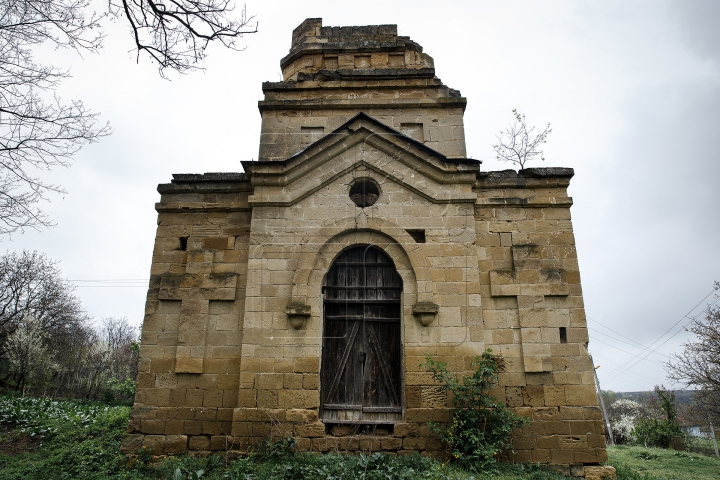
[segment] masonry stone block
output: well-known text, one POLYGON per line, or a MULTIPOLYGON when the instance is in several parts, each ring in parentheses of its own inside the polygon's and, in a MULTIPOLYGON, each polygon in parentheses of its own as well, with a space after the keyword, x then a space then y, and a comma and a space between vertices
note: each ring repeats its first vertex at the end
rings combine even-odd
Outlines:
POLYGON ((131 455, 136 454, 138 449, 142 448, 143 443, 144 439, 144 435, 140 434, 125 434, 122 438, 120 448, 121 452, 127 455, 131 455))

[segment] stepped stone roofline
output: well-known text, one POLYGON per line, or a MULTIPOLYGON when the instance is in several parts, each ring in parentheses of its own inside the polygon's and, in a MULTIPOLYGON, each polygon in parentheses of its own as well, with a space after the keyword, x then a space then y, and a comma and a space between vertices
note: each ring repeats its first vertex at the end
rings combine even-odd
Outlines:
POLYGON ((480 176, 489 180, 511 179, 523 177, 528 178, 562 177, 572 178, 574 175, 574 169, 565 167, 535 167, 533 168, 526 168, 518 171, 510 169, 499 171, 493 171, 481 172, 480 176))
MULTIPOLYGON (((350 41, 359 42, 391 42, 397 39, 397 24, 334 27, 328 26, 323 27, 322 22, 322 18, 308 18, 295 28, 292 35, 292 47, 293 49, 304 43, 311 43, 325 39, 329 42, 346 42, 350 41)), ((419 49, 418 51, 422 51, 422 47, 416 44, 419 49)), ((407 37, 399 37, 402 39, 410 39, 407 37)))
POLYGON ((209 192, 235 192, 248 190, 250 178, 250 174, 239 172, 233 172, 221 173, 209 172, 204 174, 173 174, 173 178, 169 184, 159 184, 157 188, 158 193, 163 194, 186 192, 194 192, 198 193, 209 192))
POLYGON ((198 181, 211 182, 238 181, 244 181, 248 180, 248 176, 246 173, 238 172, 209 172, 202 174, 173 174, 172 183, 181 183, 198 181))
MULTIPOLYGON (((328 71, 357 70, 356 75, 396 78, 400 76, 410 76, 414 71, 416 76, 423 78, 432 78, 434 74, 434 59, 423 52, 422 46, 405 36, 397 36, 397 25, 376 25, 345 27, 323 27, 321 18, 310 18, 301 23, 293 32, 291 48, 289 54, 280 61, 284 80, 312 80, 319 71, 324 70, 323 77, 329 77, 328 71), (327 57, 335 57, 334 61, 327 61, 327 57)), ((345 71, 344 76, 349 76, 345 71)))

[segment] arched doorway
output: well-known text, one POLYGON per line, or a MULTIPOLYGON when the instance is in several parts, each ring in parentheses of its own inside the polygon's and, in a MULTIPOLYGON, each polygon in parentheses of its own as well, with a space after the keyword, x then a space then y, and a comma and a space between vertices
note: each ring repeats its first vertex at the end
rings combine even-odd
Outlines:
POLYGON ((401 304, 402 281, 391 259, 381 250, 372 246, 358 246, 346 250, 339 255, 330 268, 324 282, 324 321, 321 374, 321 418, 326 423, 393 423, 402 419, 401 304))

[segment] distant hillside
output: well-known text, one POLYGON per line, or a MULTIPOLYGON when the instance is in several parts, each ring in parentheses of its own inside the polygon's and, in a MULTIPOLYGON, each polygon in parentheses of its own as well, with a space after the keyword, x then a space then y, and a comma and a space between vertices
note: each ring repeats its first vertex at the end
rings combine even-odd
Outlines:
MULTIPOLYGON (((687 405, 691 403, 694 391, 695 390, 674 390, 675 397, 676 399, 676 403, 680 405, 687 405)), ((638 400, 642 397, 648 398, 655 392, 651 391, 641 391, 637 392, 615 392, 619 398, 624 398, 634 400, 638 400)))

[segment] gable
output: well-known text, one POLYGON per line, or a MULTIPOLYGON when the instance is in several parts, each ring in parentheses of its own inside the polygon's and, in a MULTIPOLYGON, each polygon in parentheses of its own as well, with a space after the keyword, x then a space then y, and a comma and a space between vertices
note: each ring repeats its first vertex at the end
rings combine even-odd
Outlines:
POLYGON ((360 113, 337 129, 286 160, 279 162, 243 162, 243 166, 250 176, 255 191, 249 202, 254 205, 293 205, 346 174, 356 169, 366 169, 402 186, 434 203, 473 203, 476 197, 472 191, 479 169, 480 161, 471 159, 450 159, 436 151, 364 114, 360 113))

